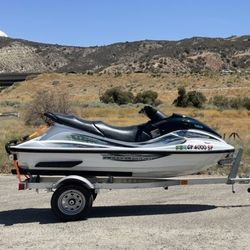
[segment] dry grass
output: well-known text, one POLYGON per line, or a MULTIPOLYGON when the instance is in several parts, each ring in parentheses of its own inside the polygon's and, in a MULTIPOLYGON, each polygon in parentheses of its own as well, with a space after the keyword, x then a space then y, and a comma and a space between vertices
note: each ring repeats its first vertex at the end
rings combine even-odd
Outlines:
POLYGON ((107 74, 99 75, 95 74, 92 76, 84 74, 60 74, 55 73, 51 74, 43 74, 33 79, 27 81, 23 83, 19 83, 8 89, 0 93, 0 99, 4 98, 9 100, 18 101, 21 103, 28 103, 32 98, 35 92, 45 88, 47 89, 52 88, 67 89, 72 98, 73 102, 78 103, 94 102, 99 99, 99 94, 104 92, 108 88, 116 86, 122 86, 136 94, 144 90, 153 90, 159 92, 159 98, 166 103, 171 104, 176 97, 178 87, 183 86, 190 90, 194 89, 203 92, 208 99, 215 95, 225 95, 229 97, 234 96, 250 96, 250 81, 247 76, 233 75, 221 76, 217 74, 211 74, 207 76, 197 75, 189 75, 189 74, 178 76, 171 74, 163 74, 159 77, 153 77, 149 74, 123 74, 119 77, 115 77, 107 74))
POLYGON ((27 134, 33 129, 25 127, 23 122, 19 119, 15 118, 7 119, 2 119, 1 117, 0 122, 1 126, 0 133, 0 172, 8 172, 10 171, 11 163, 8 158, 8 156, 6 152, 4 147, 6 143, 10 140, 17 138, 18 138, 27 134))

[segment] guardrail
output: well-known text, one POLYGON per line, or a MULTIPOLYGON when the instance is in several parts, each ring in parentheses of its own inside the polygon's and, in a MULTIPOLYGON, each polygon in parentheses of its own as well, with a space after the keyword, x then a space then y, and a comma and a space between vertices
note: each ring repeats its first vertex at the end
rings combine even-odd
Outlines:
POLYGON ((2 89, 8 87, 12 85, 16 82, 18 82, 25 81, 28 76, 33 75, 35 76, 39 74, 37 73, 0 73, 0 88, 2 89))
POLYGON ((15 117, 19 118, 20 116, 21 115, 17 112, 3 112, 5 113, 0 113, 0 117, 15 117))

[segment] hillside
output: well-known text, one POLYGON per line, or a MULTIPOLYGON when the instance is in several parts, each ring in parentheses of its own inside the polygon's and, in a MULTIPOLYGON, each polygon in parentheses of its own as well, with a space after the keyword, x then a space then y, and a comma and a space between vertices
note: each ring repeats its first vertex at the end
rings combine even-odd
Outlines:
POLYGON ((41 74, 35 77, 28 77, 23 83, 16 83, 12 86, 0 92, 0 99, 2 102, 6 100, 19 103, 23 105, 29 102, 37 91, 44 90, 54 89, 58 88, 62 90, 67 90, 72 97, 72 101, 77 104, 87 104, 99 102, 99 96, 104 93, 107 89, 114 87, 121 87, 131 92, 135 95, 145 90, 152 90, 158 92, 160 100, 171 105, 177 94, 178 87, 183 86, 188 90, 192 90, 194 89, 202 92, 208 99, 216 95, 224 95, 228 97, 249 97, 250 93, 249 74, 236 73, 234 74, 222 75, 218 73, 203 74, 185 74, 177 76, 174 74, 161 74, 161 76, 155 76, 151 74, 142 73, 138 74, 134 73, 128 74, 121 74, 117 76, 114 74, 92 74, 94 75, 82 74, 51 73, 47 74, 41 74))
POLYGON ((209 38, 197 37, 176 41, 153 41, 147 40, 143 41, 119 43, 106 46, 86 47, 77 47, 37 43, 19 39, 0 37, 0 73, 21 72, 19 73, 36 72, 40 73, 49 72, 60 72, 89 73, 95 72, 108 73, 152 73, 156 74, 161 73, 188 73, 213 71, 211 72, 250 71, 250 36, 237 36, 226 38, 209 38))

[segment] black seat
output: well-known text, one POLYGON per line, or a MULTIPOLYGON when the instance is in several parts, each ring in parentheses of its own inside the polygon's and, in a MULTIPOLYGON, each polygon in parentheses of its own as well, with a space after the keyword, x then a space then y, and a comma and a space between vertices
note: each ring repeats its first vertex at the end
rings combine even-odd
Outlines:
POLYGON ((98 135, 104 136, 111 139, 119 140, 129 142, 135 142, 137 138, 137 133, 139 130, 141 125, 121 127, 117 126, 112 126, 104 123, 100 121, 90 121, 81 119, 73 115, 69 115, 57 113, 46 112, 44 115, 53 121, 57 123, 61 124, 75 128, 98 135))
POLYGON ((136 126, 125 126, 127 127, 113 126, 109 125, 102 122, 94 122, 95 126, 99 129, 104 136, 109 138, 112 139, 124 141, 129 142, 135 142, 136 140, 138 130, 140 125, 136 126))
POLYGON ((95 123, 94 121, 90 121, 81 119, 73 115, 69 115, 57 113, 46 112, 44 115, 49 118, 53 121, 57 123, 61 124, 75 128, 99 135, 103 136, 103 135, 96 127, 94 123, 95 123))

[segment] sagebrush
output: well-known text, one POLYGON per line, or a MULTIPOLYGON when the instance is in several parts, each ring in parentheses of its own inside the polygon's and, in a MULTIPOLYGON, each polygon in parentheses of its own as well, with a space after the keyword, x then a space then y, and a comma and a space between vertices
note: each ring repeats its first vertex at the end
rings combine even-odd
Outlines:
POLYGON ((57 89, 51 89, 49 90, 42 90, 37 92, 34 97, 32 101, 27 107, 24 117, 25 123, 27 125, 39 125, 44 122, 44 114, 45 112, 49 112, 68 113, 72 111, 72 106, 69 95, 66 91, 62 91, 57 89))

